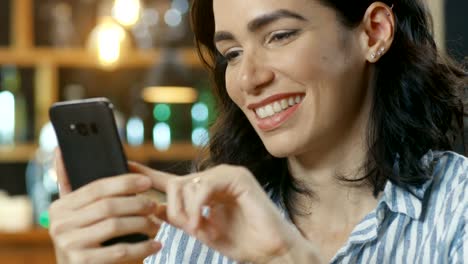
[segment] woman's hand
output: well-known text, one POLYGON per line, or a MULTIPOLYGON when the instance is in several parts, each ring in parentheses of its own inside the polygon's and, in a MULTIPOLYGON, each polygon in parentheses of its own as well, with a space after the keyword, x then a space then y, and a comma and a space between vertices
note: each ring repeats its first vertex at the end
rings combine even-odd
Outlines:
POLYGON ((71 193, 70 187, 60 154, 57 150, 56 167, 60 189, 60 198, 52 204, 49 211, 51 220, 50 233, 54 244, 56 256, 58 263, 116 263, 134 260, 139 260, 158 251, 161 247, 160 243, 154 242, 151 238, 147 241, 133 244, 120 243, 102 248, 101 243, 114 237, 134 233, 142 233, 152 237, 156 234, 159 226, 148 217, 153 214, 157 205, 133 194, 145 191, 151 188, 151 180, 144 175, 130 174, 102 179, 91 183, 71 193))
POLYGON ((164 211, 160 211, 158 216, 174 226, 181 229, 194 236, 210 247, 235 260, 259 263, 288 263, 283 261, 293 261, 290 263, 301 263, 299 258, 307 257, 303 263, 314 263, 315 251, 308 241, 284 219, 251 173, 243 167, 225 165, 221 165, 208 170, 183 177, 179 177, 162 172, 156 171, 136 163, 130 163, 131 170, 149 176, 152 180, 154 188, 167 193, 167 205, 164 211), (205 209, 209 207, 209 214, 205 209))

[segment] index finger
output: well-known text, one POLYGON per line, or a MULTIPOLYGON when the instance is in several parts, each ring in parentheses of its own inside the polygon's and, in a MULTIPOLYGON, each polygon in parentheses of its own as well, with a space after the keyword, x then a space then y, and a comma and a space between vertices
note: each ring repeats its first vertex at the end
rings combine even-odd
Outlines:
POLYGON ((93 181, 84 185, 70 193, 64 201, 66 201, 66 208, 75 209, 81 208, 89 204, 101 199, 112 197, 133 195, 148 190, 151 186, 151 184, 148 177, 143 175, 129 173, 110 177, 104 177, 93 181))
POLYGON ((55 151, 54 166, 56 173, 57 177, 57 181, 59 188, 59 193, 60 197, 61 197, 71 192, 71 187, 66 170, 64 164, 61 152, 59 148, 56 148, 55 151))
POLYGON ((157 190, 162 192, 166 192, 168 183, 171 179, 173 179, 179 176, 165 172, 154 170, 137 162, 129 161, 128 163, 129 169, 131 172, 136 173, 143 174, 147 176, 151 179, 153 188, 157 190))

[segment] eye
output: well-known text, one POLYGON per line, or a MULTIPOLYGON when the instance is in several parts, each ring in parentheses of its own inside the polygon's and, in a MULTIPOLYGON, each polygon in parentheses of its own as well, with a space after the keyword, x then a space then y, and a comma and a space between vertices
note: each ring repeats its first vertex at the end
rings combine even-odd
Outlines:
POLYGON ((288 31, 281 31, 272 33, 268 39, 267 38, 267 43, 282 41, 286 40, 294 36, 298 33, 298 30, 290 30, 288 31))
POLYGON ((232 62, 233 61, 241 55, 242 51, 238 49, 237 50, 233 50, 226 52, 223 56, 228 62, 232 62))

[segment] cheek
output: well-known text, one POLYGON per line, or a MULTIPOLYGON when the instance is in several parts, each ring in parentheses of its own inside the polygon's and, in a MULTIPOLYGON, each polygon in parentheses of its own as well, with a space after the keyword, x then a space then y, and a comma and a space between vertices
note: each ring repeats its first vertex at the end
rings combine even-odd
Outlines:
POLYGON ((295 46, 293 52, 288 52, 289 56, 285 56, 280 60, 285 70, 288 69, 294 69, 294 71, 289 71, 293 78, 305 84, 309 84, 312 82, 319 82, 329 80, 334 80, 343 70, 343 65, 344 59, 340 50, 334 45, 333 41, 318 41, 314 38, 309 41, 304 41, 295 46), (325 42, 329 45, 324 45, 325 42))
POLYGON ((360 74, 362 70, 362 66, 359 62, 356 56, 350 57, 355 51, 345 50, 342 44, 342 41, 338 35, 311 34, 303 41, 299 42, 280 58, 282 70, 288 77, 306 87, 310 97, 314 101, 313 106, 317 112, 333 110, 338 105, 353 98, 355 95, 360 74))
POLYGON ((234 77, 234 73, 228 69, 226 71, 225 78, 226 86, 226 90, 229 96, 238 107, 242 107, 244 101, 242 96, 242 92, 239 86, 239 84, 236 84, 236 78, 234 77))
POLYGON ((295 54, 292 56, 284 56, 280 59, 282 69, 290 79, 299 83, 307 90, 307 99, 308 115, 307 120, 310 120, 310 126, 325 132, 341 123, 344 125, 343 120, 351 119, 357 112, 362 101, 363 96, 362 83, 360 77, 362 74, 362 65, 357 56, 350 57, 355 51, 344 50, 337 36, 320 37, 314 36, 294 46, 294 52, 289 50, 288 55, 295 54))

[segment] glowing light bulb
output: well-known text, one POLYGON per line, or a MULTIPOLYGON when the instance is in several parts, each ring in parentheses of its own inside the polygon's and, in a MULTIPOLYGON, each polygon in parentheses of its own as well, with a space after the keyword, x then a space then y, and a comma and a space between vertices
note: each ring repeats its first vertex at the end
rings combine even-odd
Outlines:
POLYGON ((164 16, 164 19, 167 25, 168 25, 171 27, 176 27, 181 23, 182 19, 182 15, 180 11, 176 9, 172 8, 168 10, 167 10, 164 16))
POLYGON ((189 1, 187 0, 173 0, 171 7, 178 10, 183 14, 184 14, 189 10, 190 6, 189 1))
POLYGON ((207 120, 209 115, 209 111, 207 105, 204 103, 200 102, 193 105, 191 111, 191 115, 194 120, 199 122, 203 122, 207 120))
POLYGON ((198 91, 191 87, 169 86, 151 86, 149 87, 145 87, 142 92, 142 97, 146 102, 159 103, 190 103, 195 102, 198 96, 198 91))
POLYGON ((129 49, 129 42, 128 37, 124 29, 110 17, 105 17, 101 19, 101 22, 92 30, 88 44, 89 49, 97 53, 98 60, 101 65, 105 67, 111 67, 115 66, 118 62, 124 55, 125 51, 129 49))
POLYGON ((128 143, 133 146, 135 146, 142 145, 144 141, 144 124, 142 119, 138 117, 133 117, 128 120, 126 128, 127 138, 128 143))
POLYGON ((122 25, 126 27, 130 27, 136 24, 140 18, 141 10, 141 4, 140 0, 115 0, 112 10, 112 16, 122 25))
POLYGON ((169 149, 171 142, 171 130, 168 124, 163 122, 156 124, 153 129, 153 143, 155 148, 159 150, 165 150, 169 149))
POLYGON ((159 121, 163 122, 168 121, 171 115, 171 109, 169 105, 167 104, 158 104, 154 107, 153 114, 154 118, 159 121))
POLYGON ((196 146, 204 146, 208 143, 209 139, 209 133, 207 129, 205 128, 200 127, 193 130, 192 133, 191 137, 192 139, 192 144, 196 146))

